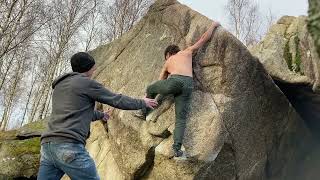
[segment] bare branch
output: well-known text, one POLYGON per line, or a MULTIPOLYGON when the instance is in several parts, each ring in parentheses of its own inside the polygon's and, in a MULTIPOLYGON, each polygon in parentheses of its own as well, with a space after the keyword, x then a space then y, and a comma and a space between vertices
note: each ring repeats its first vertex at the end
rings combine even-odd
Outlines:
POLYGON ((251 0, 228 0, 228 2, 226 8, 228 15, 229 13, 229 18, 231 29, 231 30, 239 40, 241 40, 246 46, 253 44, 257 42, 259 38, 259 34, 261 25, 260 20, 261 20, 259 11, 259 7, 257 3, 251 0))

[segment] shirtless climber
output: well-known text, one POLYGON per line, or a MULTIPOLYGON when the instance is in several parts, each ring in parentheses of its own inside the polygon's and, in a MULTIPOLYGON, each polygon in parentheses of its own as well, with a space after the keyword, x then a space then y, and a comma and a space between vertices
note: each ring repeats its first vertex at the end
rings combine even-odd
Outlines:
MULTIPOLYGON (((195 44, 181 51, 177 45, 171 45, 166 48, 164 53, 166 61, 160 73, 159 80, 147 87, 147 98, 155 98, 159 94, 165 96, 170 94, 174 95, 175 107, 176 119, 174 133, 173 135, 174 143, 172 146, 174 157, 181 157, 185 153, 181 150, 182 142, 186 125, 186 119, 189 111, 189 107, 191 102, 191 98, 193 86, 192 56, 192 54, 204 45, 211 37, 214 29, 221 25, 217 22, 213 22, 209 28, 201 37, 195 44)), ((147 117, 146 116, 150 110, 147 110, 143 117, 147 117)))

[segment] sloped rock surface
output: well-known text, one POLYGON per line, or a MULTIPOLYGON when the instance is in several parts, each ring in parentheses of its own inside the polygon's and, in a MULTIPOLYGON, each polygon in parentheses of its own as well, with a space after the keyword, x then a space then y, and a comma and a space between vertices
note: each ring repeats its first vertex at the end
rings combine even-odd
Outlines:
MULTIPOLYGON (((215 32, 210 42, 198 52, 194 59, 194 79, 196 86, 193 94, 192 109, 187 124, 184 147, 192 158, 185 162, 178 162, 169 158, 172 141, 172 136, 160 136, 164 133, 172 132, 174 123, 174 105, 169 100, 151 114, 147 121, 143 121, 133 116, 132 112, 116 110, 104 131, 93 126, 92 132, 107 133, 88 144, 96 162, 107 164, 117 173, 104 174, 111 169, 101 167, 99 171, 102 179, 247 179, 289 179, 294 173, 296 166, 305 155, 312 140, 310 133, 299 116, 268 74, 261 63, 232 35, 220 27, 215 32), (98 147, 108 147, 102 150, 98 147)), ((95 78, 114 91, 137 97, 142 97, 148 84, 156 80, 164 62, 163 52, 166 46, 173 43, 178 44, 182 49, 195 42, 210 24, 210 20, 176 1, 172 0, 158 0, 150 9, 147 15, 130 31, 119 39, 107 45, 98 48, 91 53, 97 60, 99 66, 95 78)))

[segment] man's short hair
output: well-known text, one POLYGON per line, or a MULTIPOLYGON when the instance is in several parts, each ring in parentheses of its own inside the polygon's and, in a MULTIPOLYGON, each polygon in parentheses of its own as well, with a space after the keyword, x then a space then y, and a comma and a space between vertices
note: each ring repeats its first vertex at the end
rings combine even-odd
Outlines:
POLYGON ((180 51, 180 48, 176 45, 169 45, 165 50, 164 55, 166 59, 167 54, 172 55, 174 55, 180 51))

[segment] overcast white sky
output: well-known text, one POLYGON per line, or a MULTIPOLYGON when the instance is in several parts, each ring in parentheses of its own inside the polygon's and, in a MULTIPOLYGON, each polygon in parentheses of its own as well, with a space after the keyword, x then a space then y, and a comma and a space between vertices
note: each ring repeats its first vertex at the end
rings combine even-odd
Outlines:
MULTIPOLYGON (((256 0, 263 14, 267 14, 267 13, 270 8, 274 15, 276 15, 278 18, 284 15, 298 16, 301 15, 307 15, 308 5, 308 0, 256 0)), ((216 20, 222 23, 222 25, 223 25, 229 22, 226 16, 225 6, 227 2, 227 0, 178 0, 179 2, 188 6, 213 20, 216 20)))

